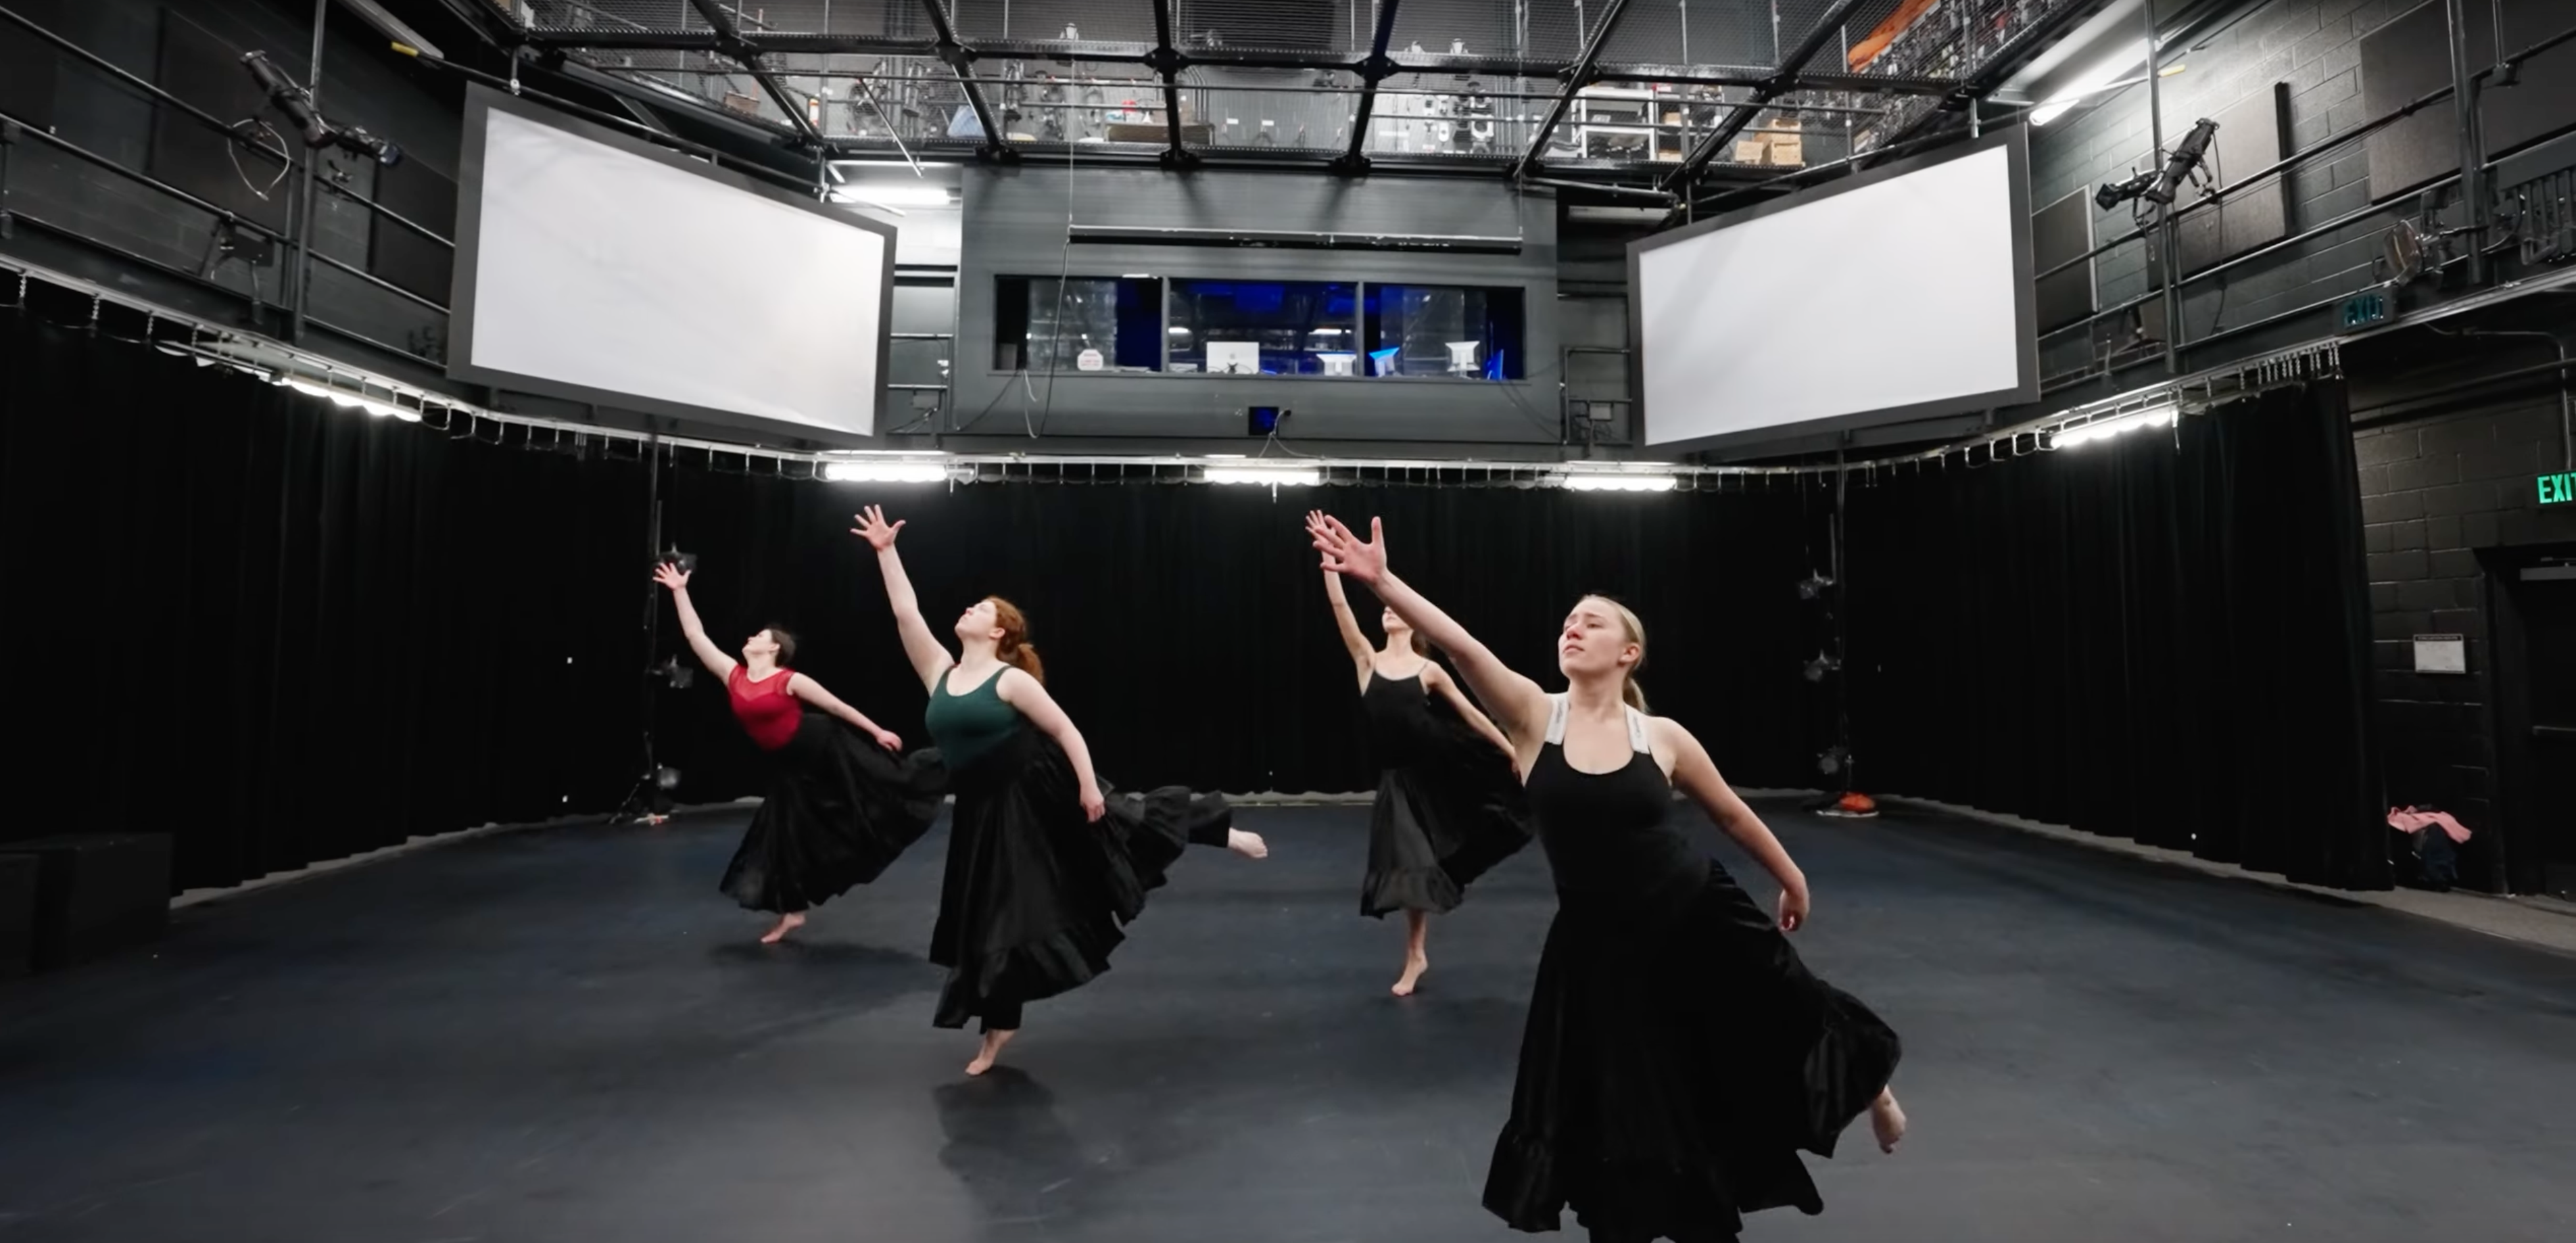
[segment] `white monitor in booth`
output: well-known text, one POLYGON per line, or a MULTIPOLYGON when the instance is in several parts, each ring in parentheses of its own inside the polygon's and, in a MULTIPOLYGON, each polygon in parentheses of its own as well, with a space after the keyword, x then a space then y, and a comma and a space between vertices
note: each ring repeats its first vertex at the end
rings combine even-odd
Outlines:
POLYGON ((1665 450, 1724 448, 1928 418, 2036 400, 2039 392, 2026 139, 2017 127, 1933 155, 1900 161, 1764 205, 1630 244, 1629 263, 1634 382, 1643 443, 1665 450))
POLYGON ((892 296, 893 228, 802 194, 477 86, 467 100, 449 374, 460 379, 785 438, 832 444, 864 443, 879 427, 892 296))

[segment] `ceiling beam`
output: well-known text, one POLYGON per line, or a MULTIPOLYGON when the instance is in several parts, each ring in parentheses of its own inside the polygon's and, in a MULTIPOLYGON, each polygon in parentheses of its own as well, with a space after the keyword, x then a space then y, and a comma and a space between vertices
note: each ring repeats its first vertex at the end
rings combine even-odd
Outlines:
POLYGON ((1719 152, 1725 149, 1758 115, 1766 104, 1800 85, 1800 69, 1838 32, 1864 0, 1838 0, 1781 60, 1773 77, 1755 87, 1752 99, 1734 109, 1718 128, 1705 136, 1666 179, 1663 188, 1688 196, 1689 187, 1719 152))
POLYGON ((1354 67, 1362 80, 1348 143, 1343 153, 1334 161, 1333 168, 1347 175, 1361 175, 1369 171, 1370 161, 1365 150, 1377 89, 1382 81, 1397 71, 1387 52, 1399 7, 1399 0, 1383 0, 1373 36, 1370 54, 1354 67))
POLYGON ((935 55, 950 67, 957 78, 969 105, 986 136, 985 154, 1004 160, 1017 158, 1008 142, 1006 133, 973 79, 971 67, 978 54, 958 40, 943 0, 922 0, 936 36, 935 55))
POLYGON ((718 40, 715 51, 739 62, 788 117, 789 122, 805 140, 821 147, 824 137, 809 115, 803 103, 795 98, 768 71, 760 53, 745 42, 732 16, 726 13, 718 0, 691 0, 693 6, 707 22, 718 40))
MULTIPOLYGON (((1889 150, 1907 144, 1943 118, 1956 114, 1988 96, 2069 29, 2105 6, 2100 0, 2094 3, 2068 3, 2031 24, 2000 48, 1986 63, 1956 85, 1941 107, 1927 111, 1879 146, 1879 150, 1889 150)), ((2160 48, 2168 43, 2160 37, 2160 48)))
POLYGON ((1531 141, 1523 156, 1509 169, 1512 175, 1521 175, 1536 167, 1554 130, 1571 109, 1575 95, 1593 82, 1601 51, 1624 13, 1626 0, 1611 0, 1598 23, 1588 37, 1577 59, 1564 73, 1565 85, 1532 135, 1531 141))

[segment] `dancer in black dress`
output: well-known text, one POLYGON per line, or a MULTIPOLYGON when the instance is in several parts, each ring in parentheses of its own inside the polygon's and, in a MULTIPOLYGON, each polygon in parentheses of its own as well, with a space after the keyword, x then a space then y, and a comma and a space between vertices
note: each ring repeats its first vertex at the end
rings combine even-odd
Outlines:
POLYGON ((931 696, 924 722, 946 763, 956 798, 942 897, 930 957, 949 972, 933 1022, 952 1029, 979 1018, 984 1038, 966 1073, 982 1075, 1021 1025, 1023 1004, 1069 991, 1109 969, 1109 956, 1186 844, 1222 846, 1257 860, 1268 853, 1259 836, 1231 828, 1231 809, 1222 796, 1167 786, 1138 795, 1115 795, 1097 778, 1082 734, 1044 689, 1040 662, 1019 609, 994 596, 971 603, 952 626, 960 654, 953 658, 927 626, 894 544, 901 527, 872 505, 854 530, 874 547, 906 653, 931 696))
POLYGON ((1454 678, 1429 658, 1420 634, 1390 608, 1382 614, 1385 646, 1372 650, 1346 601, 1340 575, 1327 572, 1323 579, 1339 632, 1357 672, 1372 758, 1382 771, 1372 813, 1369 862, 1361 893, 1361 914, 1374 918, 1403 909, 1409 922, 1406 963, 1392 993, 1409 996, 1427 969, 1427 917, 1457 908, 1468 883, 1527 843, 1530 830, 1509 740, 1461 692, 1454 678))
POLYGON ((709 641, 688 593, 689 573, 666 561, 655 568, 655 580, 670 590, 684 636, 702 665, 725 684, 730 704, 747 733, 773 760, 766 794, 719 886, 748 909, 779 913, 780 919, 760 940, 774 944, 805 923, 808 910, 855 885, 872 881, 931 825, 941 805, 943 775, 936 766, 897 758, 901 740, 834 696, 816 681, 787 667, 795 651, 793 636, 773 626, 748 637, 739 663, 709 641))
POLYGON ((1506 667, 1465 629, 1388 571, 1377 523, 1364 541, 1335 519, 1317 518, 1308 527, 1327 569, 1358 579, 1445 651, 1514 741, 1561 903, 1542 952, 1524 1035, 1510 1120, 1496 1144, 1483 1203, 1519 1231, 1555 1230, 1569 1205, 1596 1243, 1712 1243, 1737 1237, 1743 1213, 1782 1205, 1822 1211, 1798 1149, 1830 1157, 1840 1131, 1865 1111, 1882 1148, 1893 1152, 1906 1122, 1888 1083, 1899 1056, 1897 1035, 1859 1002, 1813 976, 1782 934, 1803 925, 1810 909, 1807 882, 1773 835, 1720 777, 1700 743, 1673 720, 1647 716, 1632 674, 1645 655, 1643 627, 1626 607, 1599 596, 1579 600, 1560 632, 1557 656, 1569 690, 1554 696, 1506 667), (1781 884, 1776 920, 1765 915, 1716 862, 1698 853, 1670 817, 1676 787, 1695 801, 1781 884))

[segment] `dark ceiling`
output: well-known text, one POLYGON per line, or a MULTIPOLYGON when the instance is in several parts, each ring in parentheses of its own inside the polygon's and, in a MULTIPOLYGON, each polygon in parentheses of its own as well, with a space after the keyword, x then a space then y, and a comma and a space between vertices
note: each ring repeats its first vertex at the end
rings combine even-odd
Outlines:
POLYGON ((2106 0, 1647 0, 724 0, 380 0, 436 41, 451 61, 499 74, 517 67, 531 84, 811 183, 822 159, 1063 160, 1184 167, 1220 165, 1537 181, 1563 187, 1571 201, 1702 207, 1796 183, 1849 161, 1931 145, 1967 131, 1966 109, 2106 0))

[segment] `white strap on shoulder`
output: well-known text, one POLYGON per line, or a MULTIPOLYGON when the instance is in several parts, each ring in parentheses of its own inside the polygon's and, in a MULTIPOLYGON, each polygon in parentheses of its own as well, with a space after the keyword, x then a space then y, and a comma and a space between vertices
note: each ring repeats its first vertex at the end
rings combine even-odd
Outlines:
POLYGON ((1632 750, 1639 753, 1651 754, 1651 739, 1648 716, 1636 707, 1628 706, 1625 713, 1632 750))
POLYGON ((1545 743, 1562 746, 1566 732, 1569 713, 1569 699, 1564 693, 1549 696, 1551 703, 1551 715, 1545 736, 1545 743))

